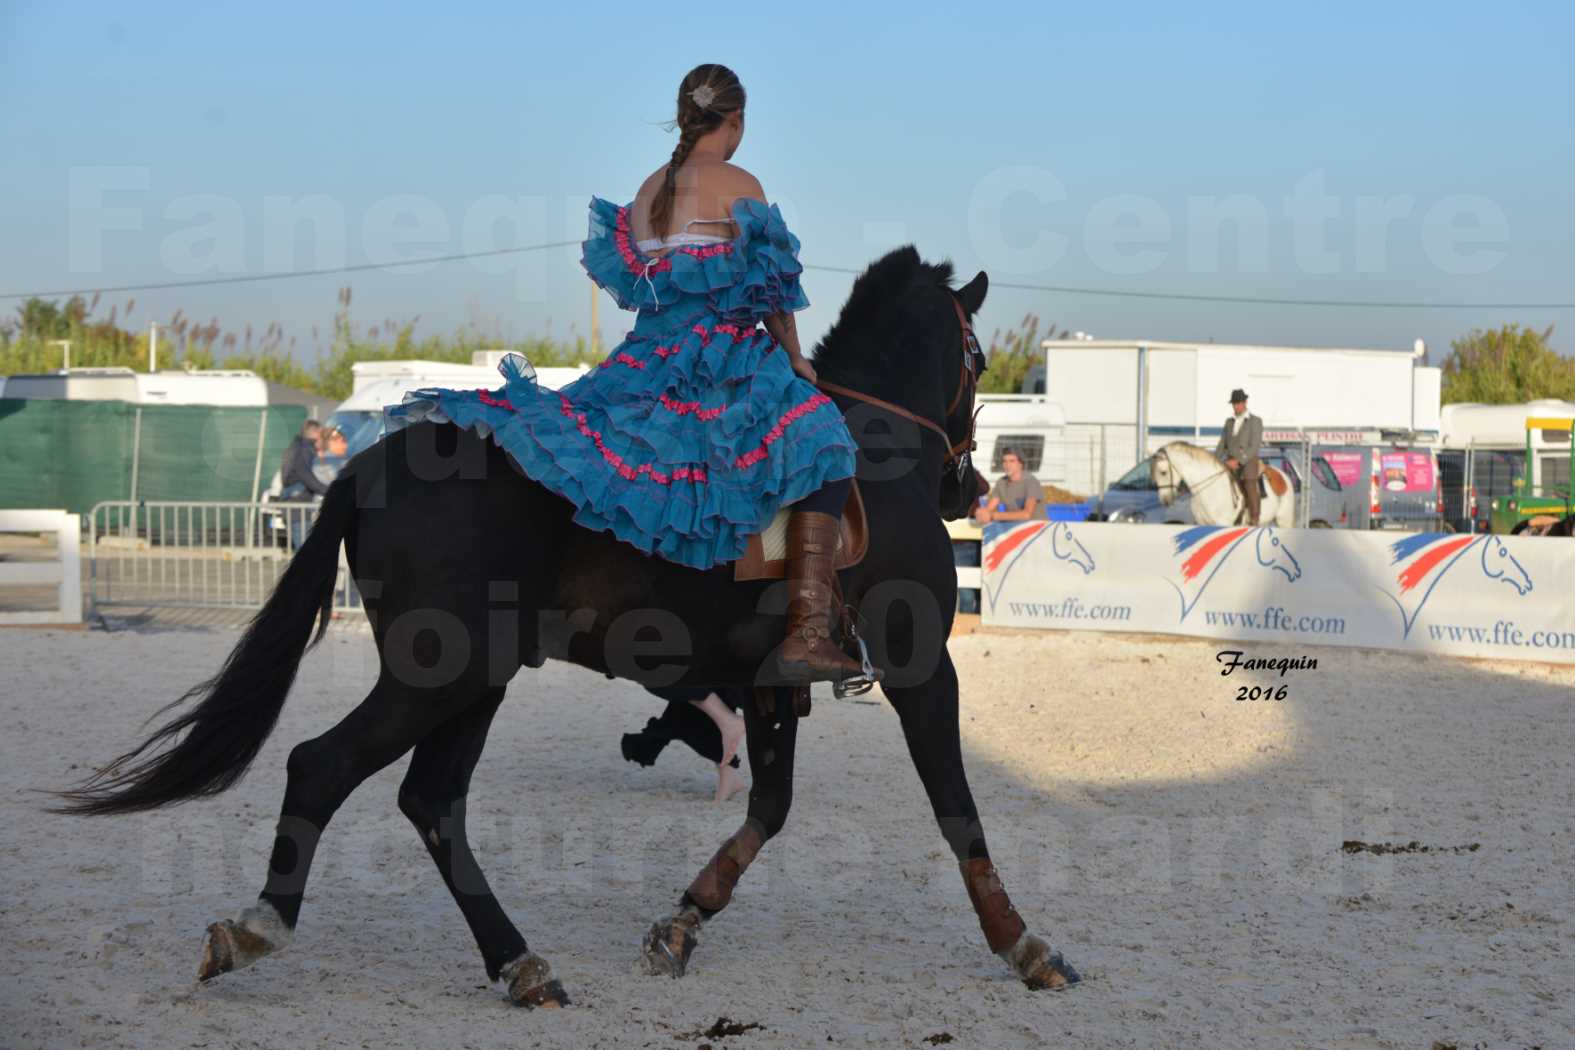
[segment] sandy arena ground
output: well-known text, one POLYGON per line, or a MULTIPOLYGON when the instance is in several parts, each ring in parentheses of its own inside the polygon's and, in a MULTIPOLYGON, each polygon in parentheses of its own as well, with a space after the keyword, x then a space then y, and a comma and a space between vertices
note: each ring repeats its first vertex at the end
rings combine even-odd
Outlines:
POLYGON ((729 911, 705 931, 688 977, 676 983, 637 972, 637 942, 744 814, 745 798, 711 804, 712 770, 679 745, 648 770, 622 761, 618 738, 659 710, 643 691, 559 664, 517 678, 476 776, 472 833, 493 885, 535 949, 550 959, 576 1003, 560 1012, 515 1010, 488 981, 458 912, 394 801, 403 761, 357 791, 325 837, 296 941, 287 951, 200 989, 193 982, 204 925, 252 900, 261 882, 290 746, 332 725, 369 687, 369 637, 343 627, 307 660, 280 725, 250 776, 230 794, 154 816, 90 822, 46 815, 32 789, 59 786, 131 744, 142 718, 220 664, 234 631, 181 629, 0 633, 4 672, 0 831, 0 1045, 7 1047, 743 1047, 916 1046, 1463 1048, 1575 1047, 1575 848, 1575 669, 1426 660, 1347 650, 1297 650, 1321 666, 1289 675, 1285 702, 1236 702, 1236 684, 1272 675, 1219 675, 1211 642, 1075 634, 974 634, 952 642, 965 682, 963 728, 971 778, 1003 877, 1019 909, 1087 978, 1071 992, 1029 994, 986 949, 885 702, 820 700, 801 733, 796 805, 787 829, 746 876, 729 911), (1341 851, 1345 841, 1421 845, 1399 855, 1341 851), (706 1034, 721 1016, 754 1028, 733 1037, 706 1034))

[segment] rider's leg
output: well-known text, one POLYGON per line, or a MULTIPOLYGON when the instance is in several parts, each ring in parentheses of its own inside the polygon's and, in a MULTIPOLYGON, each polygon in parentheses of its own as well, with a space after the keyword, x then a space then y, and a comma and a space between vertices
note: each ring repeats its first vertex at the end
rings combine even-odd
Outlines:
POLYGON ((835 681, 862 674, 862 665, 848 657, 832 639, 835 572, 833 566, 839 537, 841 512, 851 488, 851 478, 832 481, 792 506, 788 525, 786 570, 789 589, 786 638, 778 654, 778 671, 785 678, 793 682, 835 681))
POLYGON ((1260 486, 1261 466, 1256 459, 1244 464, 1242 468, 1243 490, 1246 506, 1246 514, 1245 523, 1249 525, 1260 525, 1260 509, 1261 501, 1260 486))
POLYGON ((717 763, 718 782, 714 798, 717 803, 724 802, 748 786, 737 770, 737 752, 745 737, 745 721, 715 693, 710 693, 702 700, 690 702, 692 706, 702 712, 714 722, 721 736, 722 750, 717 763))

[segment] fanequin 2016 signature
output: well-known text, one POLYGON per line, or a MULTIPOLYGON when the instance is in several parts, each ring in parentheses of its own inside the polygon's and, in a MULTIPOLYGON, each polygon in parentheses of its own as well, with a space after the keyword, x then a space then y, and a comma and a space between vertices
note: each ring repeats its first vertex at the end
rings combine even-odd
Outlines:
MULTIPOLYGON (((1276 671, 1282 678, 1290 671, 1315 670, 1319 666, 1316 657, 1299 656, 1295 657, 1245 658, 1242 650, 1223 650, 1216 653, 1216 662, 1222 664, 1221 676, 1228 676, 1239 668, 1251 671, 1276 671)), ((1288 683, 1277 686, 1239 686, 1236 701, 1274 700, 1283 702, 1288 693, 1288 683)))

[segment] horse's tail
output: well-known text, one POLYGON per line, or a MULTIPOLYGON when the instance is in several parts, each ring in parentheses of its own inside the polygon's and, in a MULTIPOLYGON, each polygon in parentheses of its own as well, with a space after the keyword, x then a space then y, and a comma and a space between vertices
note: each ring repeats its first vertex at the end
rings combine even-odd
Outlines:
POLYGON ((329 623, 341 544, 354 515, 355 481, 344 474, 330 487, 314 525, 263 608, 254 618, 216 676, 196 686, 153 717, 194 699, 197 703, 155 731, 144 743, 110 763, 76 788, 60 792, 61 812, 84 815, 118 814, 141 811, 223 792, 242 778, 276 724, 305 650, 321 639, 329 623))

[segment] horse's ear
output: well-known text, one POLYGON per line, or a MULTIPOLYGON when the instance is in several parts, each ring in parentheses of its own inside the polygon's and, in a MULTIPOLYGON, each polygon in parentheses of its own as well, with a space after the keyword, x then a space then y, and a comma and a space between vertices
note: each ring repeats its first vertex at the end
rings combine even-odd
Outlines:
POLYGON ((981 270, 974 279, 960 289, 956 293, 967 314, 972 315, 978 312, 984 302, 988 289, 988 281, 987 274, 981 270))

